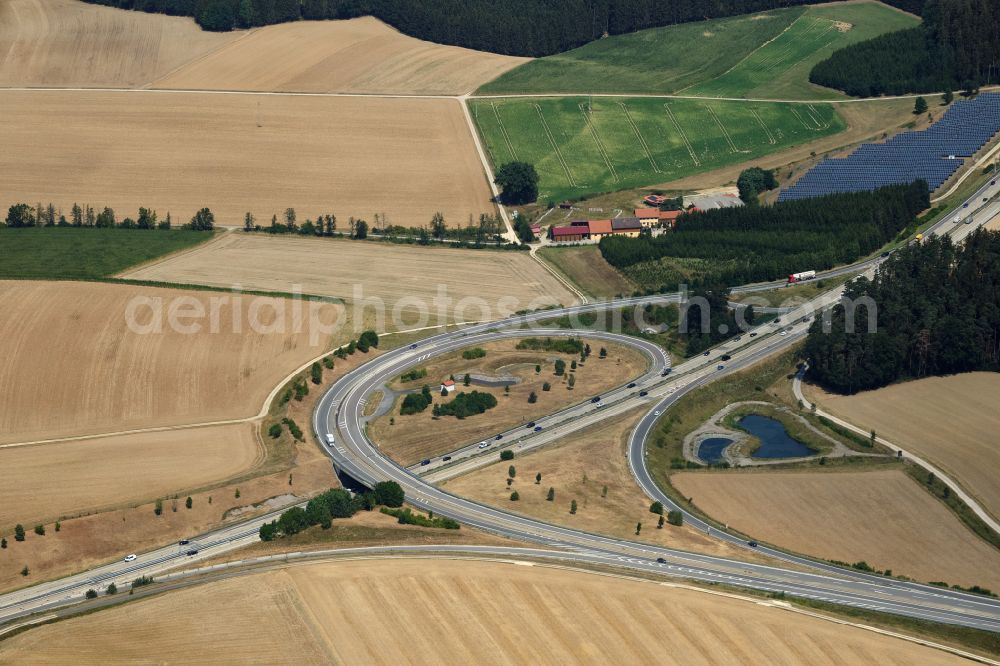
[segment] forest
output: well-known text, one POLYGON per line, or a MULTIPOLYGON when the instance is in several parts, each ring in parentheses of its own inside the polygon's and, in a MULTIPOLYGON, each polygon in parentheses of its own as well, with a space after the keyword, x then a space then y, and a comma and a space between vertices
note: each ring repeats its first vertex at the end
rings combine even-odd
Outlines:
POLYGON ((1000 232, 978 230, 958 247, 946 237, 934 237, 895 252, 880 268, 872 281, 860 279, 846 286, 845 303, 855 302, 855 331, 848 332, 848 309, 841 303, 832 310, 831 326, 825 332, 821 317, 812 323, 805 347, 809 376, 830 390, 848 394, 881 387, 900 380, 978 370, 1000 370, 1000 232), (869 297, 877 310, 875 332, 868 332, 866 310, 855 299, 869 297))
MULTIPOLYGON (((647 28, 755 12, 776 8, 812 3, 817 0, 85 0, 94 3, 129 9, 193 17, 205 30, 224 31, 306 19, 344 19, 370 15, 379 18, 407 35, 434 42, 511 55, 542 56, 566 51, 607 35, 623 34, 647 28)), ((924 0, 891 0, 887 3, 918 14, 924 0)))
MULTIPOLYGON (((778 203, 770 207, 746 206, 687 213, 679 217, 675 229, 656 238, 611 236, 602 238, 599 245, 603 257, 613 266, 632 276, 634 271, 624 270, 642 264, 654 268, 664 260, 702 260, 705 265, 698 276, 688 276, 692 285, 715 283, 733 285, 779 279, 791 273, 808 270, 823 270, 850 263, 877 250, 909 227, 919 213, 929 207, 929 195, 926 183, 921 180, 910 184, 885 187, 871 192, 842 193, 808 199, 778 203)), ((676 289, 669 270, 662 271, 663 280, 657 283, 658 273, 650 269, 644 287, 669 290, 676 289)))
POLYGON ((924 23, 916 28, 887 34, 840 49, 814 67, 810 74, 810 81, 816 84, 838 89, 854 96, 870 96, 947 91, 958 89, 973 91, 980 86, 995 83, 1000 73, 1000 0, 929 0, 923 8, 924 23))

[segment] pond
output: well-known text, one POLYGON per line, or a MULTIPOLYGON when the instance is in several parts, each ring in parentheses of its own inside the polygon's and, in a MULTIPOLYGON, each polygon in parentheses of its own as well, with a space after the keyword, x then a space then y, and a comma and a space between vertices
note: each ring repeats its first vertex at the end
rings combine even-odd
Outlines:
POLYGON ((698 458, 704 462, 710 464, 714 464, 722 461, 722 453, 726 447, 732 444, 733 440, 721 437, 711 437, 701 441, 698 447, 697 454, 698 458))
POLYGON ((761 444, 753 454, 753 458, 781 458, 804 457, 814 455, 815 451, 790 436, 782 423, 775 419, 757 414, 750 414, 738 420, 738 425, 743 429, 760 440, 761 444))

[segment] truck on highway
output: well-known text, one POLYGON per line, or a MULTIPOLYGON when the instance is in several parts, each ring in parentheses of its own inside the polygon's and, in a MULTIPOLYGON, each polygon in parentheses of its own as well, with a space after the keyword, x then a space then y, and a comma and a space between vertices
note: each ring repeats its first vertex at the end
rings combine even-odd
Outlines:
POLYGON ((816 273, 814 270, 802 272, 788 275, 788 283, 791 284, 813 279, 816 277, 816 273))
POLYGON ((329 433, 327 433, 325 437, 326 437, 326 441, 328 445, 328 446, 333 447, 335 444, 335 438, 333 434, 329 433))

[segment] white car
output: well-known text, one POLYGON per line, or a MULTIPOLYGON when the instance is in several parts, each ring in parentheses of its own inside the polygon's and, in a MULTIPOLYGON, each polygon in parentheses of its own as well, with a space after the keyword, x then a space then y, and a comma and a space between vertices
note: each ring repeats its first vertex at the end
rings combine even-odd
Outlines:
POLYGON ((478 446, 479 449, 484 449, 490 446, 490 443, 486 441, 482 441, 478 446))
POLYGON ((654 413, 654 415, 658 416, 661 415, 661 410, 656 410, 654 413))
POLYGON ((124 559, 125 562, 131 562, 136 560, 137 558, 136 554, 128 554, 124 559))
POLYGON ((783 329, 780 333, 781 336, 786 336, 787 334, 788 333, 784 330, 783 329))

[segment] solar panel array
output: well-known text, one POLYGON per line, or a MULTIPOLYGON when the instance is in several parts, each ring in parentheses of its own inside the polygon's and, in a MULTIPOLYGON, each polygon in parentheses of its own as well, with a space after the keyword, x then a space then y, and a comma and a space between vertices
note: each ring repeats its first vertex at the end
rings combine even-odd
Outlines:
POLYGON ((962 166, 965 157, 972 156, 1000 131, 1000 93, 984 93, 971 100, 953 103, 941 119, 926 130, 900 133, 883 144, 864 144, 846 158, 824 159, 792 186, 780 193, 778 201, 796 200, 835 193, 871 190, 888 185, 909 183, 924 178, 932 191, 938 188, 962 166))

